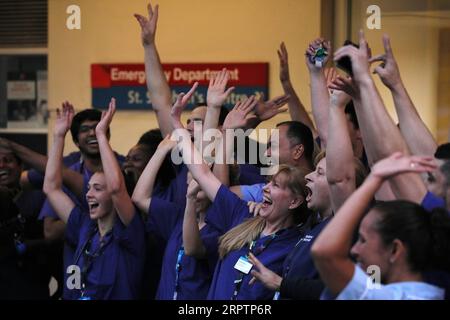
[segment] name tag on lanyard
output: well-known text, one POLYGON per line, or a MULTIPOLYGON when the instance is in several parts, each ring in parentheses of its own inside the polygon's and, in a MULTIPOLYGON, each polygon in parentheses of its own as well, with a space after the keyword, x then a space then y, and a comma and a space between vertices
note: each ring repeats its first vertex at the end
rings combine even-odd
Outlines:
POLYGON ((234 267, 237 270, 245 274, 248 274, 252 268, 254 266, 247 260, 249 259, 245 256, 241 256, 236 263, 234 267))

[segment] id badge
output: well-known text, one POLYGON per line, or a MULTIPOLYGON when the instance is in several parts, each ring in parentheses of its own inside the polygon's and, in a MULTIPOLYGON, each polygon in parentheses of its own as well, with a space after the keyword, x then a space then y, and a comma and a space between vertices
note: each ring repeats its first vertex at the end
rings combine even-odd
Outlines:
POLYGON ((241 256, 235 265, 234 268, 241 272, 245 274, 247 274, 249 273, 253 266, 248 260, 247 257, 243 256, 241 256))

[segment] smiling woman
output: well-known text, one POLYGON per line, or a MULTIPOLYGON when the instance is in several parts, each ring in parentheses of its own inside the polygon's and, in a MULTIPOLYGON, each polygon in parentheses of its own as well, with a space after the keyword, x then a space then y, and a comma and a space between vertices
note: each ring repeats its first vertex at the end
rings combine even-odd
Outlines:
POLYGON ((89 145, 94 145, 100 154, 103 170, 109 173, 97 172, 90 178, 86 198, 89 209, 89 215, 67 195, 62 191, 62 184, 61 163, 64 145, 64 139, 73 117, 74 109, 70 104, 64 104, 62 113, 57 109, 57 118, 54 131, 54 141, 47 164, 44 185, 44 190, 52 206, 63 221, 67 224, 65 235, 67 243, 76 249, 73 262, 81 271, 80 278, 81 288, 70 288, 67 281, 68 292, 65 298, 85 300, 98 299, 136 299, 140 292, 140 285, 143 269, 145 248, 144 237, 144 226, 131 201, 126 188, 124 178, 114 154, 108 142, 109 136, 109 127, 115 111, 115 100, 112 98, 108 111, 101 115, 101 119, 95 127, 95 132, 91 127, 87 132, 82 132, 82 128, 91 120, 77 120, 71 127, 77 133, 73 135, 81 146, 85 141, 89 145))
MULTIPOLYGON (((188 93, 179 95, 172 109, 172 122, 179 148, 182 153, 184 162, 188 167, 193 177, 204 191, 212 202, 212 210, 208 211, 206 218, 206 223, 217 230, 223 236, 219 238, 219 254, 220 258, 217 264, 207 298, 215 300, 264 300, 271 299, 276 291, 265 287, 261 283, 251 284, 252 275, 250 271, 253 265, 249 261, 249 255, 257 256, 266 265, 276 272, 281 273, 283 261, 299 239, 300 232, 295 223, 304 222, 308 217, 305 199, 306 193, 304 173, 301 169, 288 166, 282 166, 269 184, 264 187, 265 203, 260 212, 260 216, 254 217, 250 213, 246 203, 229 190, 210 170, 207 164, 202 161, 194 164, 190 159, 202 159, 199 153, 191 141, 189 132, 182 126, 179 115, 196 88, 195 84, 188 93)), ((245 124, 248 113, 256 106, 255 99, 251 98, 237 104, 224 121, 223 129, 229 129, 229 125, 245 124)), ((198 227, 194 226, 190 229, 191 235, 185 235, 186 239, 199 233, 198 227)), ((185 247, 186 251, 199 251, 185 247)))

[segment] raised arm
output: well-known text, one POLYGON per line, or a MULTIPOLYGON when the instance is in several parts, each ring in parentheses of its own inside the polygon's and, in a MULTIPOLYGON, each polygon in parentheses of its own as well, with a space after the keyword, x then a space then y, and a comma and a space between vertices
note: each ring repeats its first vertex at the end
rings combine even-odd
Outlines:
POLYGON ((290 77, 288 59, 288 52, 284 42, 282 42, 279 49, 277 51, 279 59, 280 65, 280 80, 285 94, 290 97, 288 103, 289 112, 292 120, 301 122, 308 126, 311 130, 315 139, 318 135, 316 131, 312 120, 308 114, 305 108, 292 85, 290 77))
POLYGON ((398 117, 400 130, 412 154, 421 155, 434 155, 437 148, 437 144, 428 128, 422 120, 413 103, 402 81, 397 63, 394 57, 390 42, 389 35, 383 35, 383 42, 385 53, 376 57, 371 58, 369 62, 375 62, 380 61, 383 63, 375 68, 374 72, 378 74, 384 85, 389 88, 393 97, 395 107, 398 117))
POLYGON ((214 77, 210 79, 209 85, 207 93, 207 111, 203 128, 204 132, 209 129, 214 129, 218 127, 221 108, 224 104, 227 98, 235 88, 233 87, 226 89, 227 84, 229 80, 229 72, 225 68, 214 77))
POLYGON ((326 147, 327 141, 327 135, 329 96, 326 77, 323 68, 326 64, 329 56, 324 60, 322 66, 317 66, 310 61, 310 56, 314 56, 314 49, 322 45, 329 52, 331 48, 330 41, 326 42, 322 39, 316 39, 311 43, 306 51, 306 64, 309 70, 310 78, 311 102, 313 115, 316 125, 319 138, 320 137, 322 148, 326 147))
POLYGON ((67 223, 71 212, 75 206, 75 205, 71 199, 62 189, 62 162, 65 138, 65 136, 70 127, 74 114, 74 108, 68 105, 63 105, 63 109, 61 113, 59 109, 57 109, 56 118, 54 129, 54 134, 53 145, 50 151, 45 173, 43 189, 50 203, 60 218, 65 223, 67 223))
POLYGON ((176 142, 171 140, 170 135, 167 135, 164 140, 160 142, 157 149, 152 157, 146 166, 139 179, 136 185, 132 196, 132 200, 139 209, 143 213, 147 214, 150 206, 157 175, 168 153, 176 146, 176 142))
POLYGON ((187 189, 186 200, 186 204, 185 213, 183 221, 183 244, 186 255, 194 257, 200 259, 206 257, 206 249, 201 239, 200 235, 200 231, 197 219, 197 214, 195 208, 196 197, 198 192, 200 191, 200 187, 197 182, 192 178, 187 189))
POLYGON ((347 125, 345 111, 345 107, 352 98, 343 91, 334 90, 330 98, 330 103, 328 121, 328 142, 326 148, 326 175, 330 190, 333 212, 336 212, 339 208, 355 189, 355 171, 353 151, 347 125))
POLYGON ((198 85, 197 81, 187 94, 181 93, 179 94, 175 103, 172 108, 171 114, 172 118, 172 124, 175 129, 173 135, 178 144, 178 149, 181 151, 184 164, 188 167, 193 177, 205 192, 210 200, 214 201, 221 184, 219 180, 214 175, 210 170, 207 164, 203 160, 202 156, 192 143, 190 134, 184 127, 180 119, 182 111, 186 106, 188 101, 195 91, 198 85))
POLYGON ((109 143, 107 132, 114 115, 116 109, 114 97, 112 98, 107 111, 102 111, 102 117, 95 130, 98 142, 106 184, 107 189, 111 195, 113 204, 121 221, 126 226, 130 224, 135 214, 135 210, 133 204, 127 191, 123 175, 115 155, 109 143))
MULTIPOLYGON (((386 157, 395 152, 401 152, 406 155, 409 155, 409 150, 399 130, 389 115, 386 109, 370 74, 369 67, 369 48, 362 31, 360 31, 360 45, 359 49, 352 46, 345 46, 336 51, 334 58, 335 61, 345 56, 350 57, 352 64, 354 77, 352 77, 359 89, 362 98, 360 108, 355 108, 358 118, 365 147, 374 162, 386 157)), ((426 194, 426 187, 419 175, 410 174, 393 177, 390 181, 391 186, 394 193, 398 199, 403 199, 415 202, 420 202, 426 194)))
MULTIPOLYGON (((355 84, 353 80, 349 77, 342 77, 338 75, 332 82, 329 87, 333 90, 338 90, 346 92, 347 94, 351 96, 356 110, 361 109, 361 103, 362 105, 359 89, 355 84)), ((394 194, 388 181, 386 181, 379 189, 375 197, 376 200, 385 201, 391 201, 396 199, 394 194)), ((364 150, 368 159, 368 162, 371 167, 374 163, 374 156, 370 153, 371 149, 366 147, 367 142, 363 137, 362 141, 365 149, 364 150)))
POLYGON ((155 42, 155 37, 157 25, 159 5, 155 5, 154 11, 151 4, 149 3, 147 7, 148 11, 148 18, 138 14, 134 15, 141 27, 141 35, 145 56, 145 64, 147 87, 153 109, 155 112, 159 126, 164 137, 172 132, 171 119, 170 119, 171 97, 171 91, 164 73, 155 42))
POLYGON ((230 184, 229 179, 229 166, 233 161, 232 157, 234 141, 234 136, 233 134, 235 129, 239 129, 246 128, 249 122, 252 122, 257 116, 252 112, 258 103, 258 102, 253 95, 248 99, 243 101, 239 101, 228 114, 223 124, 222 131, 222 138, 220 141, 216 150, 216 157, 213 172, 216 177, 221 181, 221 183, 228 186, 230 184))
POLYGON ((364 215, 366 210, 378 189, 386 179, 391 178, 402 173, 411 172, 417 173, 431 171, 436 167, 431 157, 405 157, 400 153, 396 153, 389 157, 379 162, 372 169, 371 173, 362 185, 345 202, 334 217, 321 233, 313 245, 311 252, 322 280, 334 295, 338 294, 343 290, 353 277, 354 269, 354 264, 350 258, 349 253, 351 246, 354 232, 364 215))

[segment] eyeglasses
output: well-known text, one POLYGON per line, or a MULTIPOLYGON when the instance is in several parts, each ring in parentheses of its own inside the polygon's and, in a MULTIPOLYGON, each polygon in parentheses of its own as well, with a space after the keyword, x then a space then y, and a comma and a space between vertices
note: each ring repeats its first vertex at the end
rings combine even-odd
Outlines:
POLYGON ((85 133, 90 131, 91 130, 95 130, 96 127, 98 123, 92 125, 91 126, 85 125, 80 126, 79 131, 81 133, 85 133))

